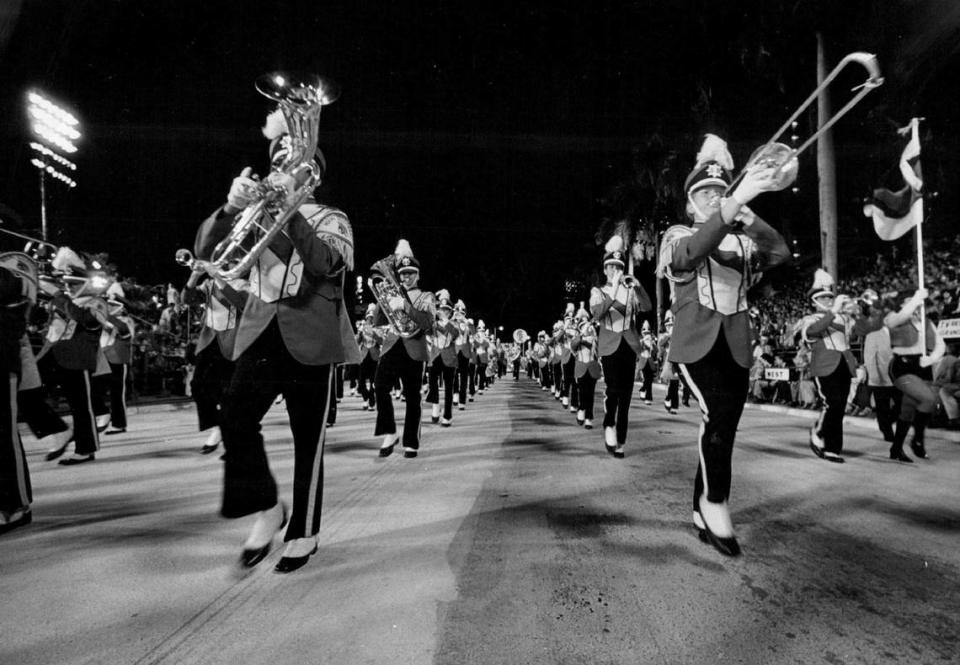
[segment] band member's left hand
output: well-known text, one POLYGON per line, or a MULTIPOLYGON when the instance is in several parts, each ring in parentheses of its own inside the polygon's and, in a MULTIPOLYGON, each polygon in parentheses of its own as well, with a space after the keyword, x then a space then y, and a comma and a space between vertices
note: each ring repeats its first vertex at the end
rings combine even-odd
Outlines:
POLYGON ((405 307, 405 303, 404 299, 398 296, 393 296, 388 299, 388 306, 394 311, 402 311, 405 307))
POLYGON ((936 361, 933 356, 929 355, 921 355, 919 362, 920 367, 924 368, 932 366, 936 361))

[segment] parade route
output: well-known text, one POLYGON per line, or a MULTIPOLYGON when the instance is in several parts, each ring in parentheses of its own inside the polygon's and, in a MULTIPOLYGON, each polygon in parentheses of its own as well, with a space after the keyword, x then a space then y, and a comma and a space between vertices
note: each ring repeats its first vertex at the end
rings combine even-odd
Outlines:
MULTIPOLYGON (((734 451, 732 512, 744 554, 730 560, 699 541, 690 521, 699 413, 687 407, 670 416, 659 400, 649 407, 634 396, 626 459, 614 460, 603 449, 601 388, 595 430, 578 428, 572 415, 533 382, 506 378, 454 416, 453 428, 431 425, 426 405, 419 458, 378 458, 372 413, 362 410, 360 398, 345 396, 326 442, 324 502, 319 551, 303 569, 284 576, 273 572, 282 543, 251 574, 240 575, 235 563, 251 522, 218 518, 222 468, 217 454, 202 457, 193 406, 147 408, 132 414, 128 433, 104 438, 95 463, 68 468, 46 461, 34 438, 24 435, 34 490, 33 524, 0 537, 0 665, 123 663, 336 664, 679 663, 940 663, 960 661, 960 500, 960 443, 939 429, 927 432, 930 458, 908 465, 892 462, 875 427, 846 426, 846 465, 830 464, 811 455, 806 434, 816 414, 747 408, 734 451)), ((294 448, 282 405, 263 420, 268 454, 283 497, 289 501, 294 448)))

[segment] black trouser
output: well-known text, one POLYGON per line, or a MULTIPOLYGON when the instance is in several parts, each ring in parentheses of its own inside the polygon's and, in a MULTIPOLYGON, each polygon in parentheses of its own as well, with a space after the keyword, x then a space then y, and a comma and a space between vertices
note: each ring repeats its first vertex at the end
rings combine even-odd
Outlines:
POLYGON ((487 388, 487 363, 479 363, 477 366, 477 388, 480 392, 487 388))
POLYGON ((576 385, 579 402, 578 408, 584 411, 584 418, 587 420, 592 420, 594 416, 594 408, 595 390, 597 379, 593 378, 587 371, 583 376, 576 380, 576 385))
POLYGON ((331 365, 305 365, 294 359, 286 349, 275 318, 237 361, 222 404, 222 420, 220 424, 225 449, 224 488, 221 514, 230 519, 269 509, 278 502, 276 482, 270 471, 261 430, 260 422, 280 393, 284 399, 293 436, 294 454, 293 506, 284 539, 288 541, 317 534, 320 524, 323 487, 323 458, 327 410, 333 393, 331 365))
POLYGON ((877 424, 879 429, 885 438, 892 439, 894 435, 893 425, 897 420, 899 408, 900 393, 894 386, 870 386, 870 390, 873 397, 874 406, 877 424))
POLYGON ((446 366, 439 354, 430 365, 429 369, 428 384, 428 393, 425 401, 432 404, 439 404, 439 382, 442 377, 444 393, 443 418, 448 420, 452 418, 453 391, 455 368, 446 366))
POLYGON ((668 381, 667 392, 666 391, 665 401, 670 408, 677 409, 679 402, 679 388, 680 382, 678 378, 674 378, 668 381))
POLYGON ((191 383, 191 393, 197 409, 199 430, 202 431, 220 425, 223 398, 230 383, 235 363, 225 358, 220 350, 219 345, 214 341, 196 354, 194 372, 191 383))
POLYGON ((335 371, 335 393, 336 399, 342 399, 344 394, 343 390, 344 378, 344 366, 341 364, 337 364, 335 371))
POLYGON ((615 427, 618 444, 622 445, 626 442, 629 414, 629 408, 632 396, 636 359, 636 354, 626 341, 621 338, 620 346, 611 354, 600 358, 606 386, 604 401, 604 427, 615 427))
POLYGON ((459 405, 465 405, 467 402, 467 397, 468 385, 471 396, 474 392, 473 385, 473 380, 470 362, 468 358, 459 353, 457 355, 457 363, 456 376, 459 405))
POLYGON ((562 397, 563 387, 564 389, 563 374, 563 370, 561 362, 557 361, 551 365, 551 369, 553 377, 552 378, 555 394, 562 397))
POLYGON ((576 382, 574 374, 575 372, 576 358, 572 355, 567 362, 561 364, 561 371, 563 384, 561 390, 561 397, 568 397, 571 406, 576 406, 576 382))
POLYGON ((652 388, 654 376, 654 371, 648 361, 641 370, 642 382, 640 390, 641 398, 648 402, 652 400, 652 388))
POLYGON ((19 415, 30 429, 36 438, 40 439, 49 435, 67 430, 68 426, 52 409, 46 399, 44 387, 39 387, 34 389, 22 390, 18 393, 18 403, 19 415))
POLYGON ((693 500, 694 510, 699 512, 699 498, 706 491, 707 500, 714 503, 723 503, 729 496, 732 476, 731 459, 736 432, 749 388, 749 369, 737 364, 729 350, 722 327, 713 347, 702 359, 692 363, 679 365, 694 395, 698 400, 702 415, 699 444, 700 459, 695 482, 693 500))
MULTIPOLYGON (((520 373, 520 362, 519 358, 512 362, 512 373, 514 381, 518 381, 520 373)), ((528 369, 528 377, 531 375, 528 369)))
POLYGON ((18 380, 17 375, 11 372, 4 372, 0 378, 0 509, 4 514, 0 524, 4 524, 13 512, 28 509, 32 500, 32 491, 26 458, 17 426, 17 415, 18 399, 17 390, 18 380))
POLYGON ((338 408, 337 403, 342 398, 343 378, 343 365, 336 365, 331 371, 334 377, 335 384, 334 391, 335 397, 330 398, 326 421, 328 426, 335 425, 336 421, 338 408), (340 394, 337 396, 337 386, 339 386, 340 394))
POLYGON ((410 357, 402 341, 398 340, 380 359, 375 378, 375 388, 377 403, 377 417, 374 435, 378 436, 397 433, 391 390, 397 378, 402 381, 403 395, 405 399, 405 413, 402 446, 415 449, 419 448, 421 409, 421 379, 424 368, 424 362, 415 360, 410 357))
POLYGON ((375 406, 376 402, 373 386, 374 379, 377 367, 377 361, 372 359, 369 353, 362 361, 359 368, 359 374, 358 389, 363 399, 371 408, 375 406))
POLYGON ((127 427, 126 408, 126 389, 129 364, 117 364, 110 362, 111 374, 109 378, 110 404, 111 425, 115 428, 125 429, 127 427))
POLYGON ((57 374, 61 388, 70 408, 73 420, 75 451, 77 455, 88 455, 99 451, 99 437, 96 426, 93 405, 91 397, 91 372, 87 370, 71 370, 58 367, 57 374))
POLYGON ((823 439, 825 451, 840 454, 843 447, 843 420, 852 377, 846 362, 842 359, 834 370, 829 376, 814 377, 820 395, 824 402, 824 407, 815 425, 815 431, 823 439))

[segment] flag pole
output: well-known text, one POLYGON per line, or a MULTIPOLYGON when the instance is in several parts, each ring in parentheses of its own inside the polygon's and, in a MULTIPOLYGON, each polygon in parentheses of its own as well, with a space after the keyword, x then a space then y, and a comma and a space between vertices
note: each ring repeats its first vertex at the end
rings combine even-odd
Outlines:
MULTIPOLYGON (((916 231, 917 268, 918 272, 918 289, 925 289, 924 272, 923 241, 922 227, 923 229, 923 219, 921 218, 915 227, 916 231)), ((925 304, 921 302, 920 309, 920 327, 919 334, 921 345, 921 356, 927 356, 926 327, 925 304)), ((920 145, 918 127, 920 118, 915 117, 911 119, 910 129, 912 141, 916 142, 919 158, 920 145)))

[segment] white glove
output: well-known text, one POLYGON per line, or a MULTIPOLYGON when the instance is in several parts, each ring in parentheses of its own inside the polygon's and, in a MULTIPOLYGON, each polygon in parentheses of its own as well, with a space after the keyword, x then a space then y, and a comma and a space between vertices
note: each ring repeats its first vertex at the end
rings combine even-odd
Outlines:
POLYGON ((259 187, 259 182, 251 176, 253 170, 249 167, 245 167, 238 177, 234 178, 229 192, 227 196, 227 205, 237 210, 242 210, 260 198, 259 187))
POLYGON ((279 188, 283 190, 286 204, 291 205, 296 194, 297 186, 297 182, 294 177, 285 173, 274 171, 267 177, 266 181, 271 189, 279 188))
POLYGON ((925 288, 919 288, 914 294, 911 299, 911 303, 916 307, 921 306, 928 295, 928 290, 925 288))
POLYGON ((732 198, 736 200, 741 206, 746 204, 762 192, 775 191, 777 182, 775 177, 776 167, 760 164, 756 164, 748 168, 740 183, 732 194, 732 198))
POLYGON ((748 227, 753 224, 756 219, 756 215, 750 208, 745 205, 741 204, 740 210, 734 220, 741 223, 746 227, 748 227))
POLYGON ((931 366, 936 362, 932 356, 928 355, 922 355, 919 360, 919 364, 921 368, 925 368, 931 366))
POLYGON ((388 299, 388 305, 392 311, 399 311, 404 309, 405 304, 404 299, 398 296, 394 296, 388 299))
POLYGON ((46 294, 50 296, 55 296, 61 292, 61 291, 56 282, 42 275, 38 280, 39 289, 46 294))
POLYGON ((848 306, 850 302, 850 298, 847 295, 841 294, 836 297, 834 303, 831 309, 834 314, 842 312, 846 306, 848 306))

